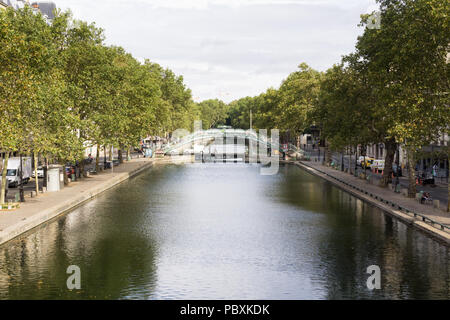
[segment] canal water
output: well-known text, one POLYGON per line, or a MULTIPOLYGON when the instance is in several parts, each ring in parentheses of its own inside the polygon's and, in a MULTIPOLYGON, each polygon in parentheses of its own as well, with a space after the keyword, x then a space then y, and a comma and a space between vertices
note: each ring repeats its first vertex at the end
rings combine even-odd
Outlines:
POLYGON ((187 164, 155 167, 106 193, 60 218, 41 227, 29 235, 0 247, 0 299, 431 299, 450 299, 450 248, 385 215, 379 210, 353 197, 328 183, 294 166, 281 166, 278 175, 265 176, 259 175, 259 167, 245 164, 187 164), (381 289, 372 291, 367 288, 367 266, 378 265, 381 271, 381 289), (81 273, 81 290, 67 290, 67 268, 71 265, 79 266, 81 273))

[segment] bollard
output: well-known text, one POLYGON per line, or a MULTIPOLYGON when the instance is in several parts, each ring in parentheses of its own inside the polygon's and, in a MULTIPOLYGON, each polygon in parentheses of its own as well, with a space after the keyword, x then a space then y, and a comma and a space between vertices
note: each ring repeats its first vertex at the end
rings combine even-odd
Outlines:
POLYGON ((402 189, 401 190, 401 194, 406 197, 408 196, 408 189, 404 188, 402 189))
POLYGON ((441 208, 440 207, 440 201, 438 200, 433 200, 433 207, 437 209, 441 208))
POLYGON ((42 193, 46 193, 47 189, 46 187, 42 187, 42 193))
POLYGON ((389 182, 388 187, 390 190, 393 190, 393 186, 391 182, 390 184, 389 182))
POLYGON ((32 199, 33 198, 36 197, 36 191, 31 191, 30 195, 32 199))

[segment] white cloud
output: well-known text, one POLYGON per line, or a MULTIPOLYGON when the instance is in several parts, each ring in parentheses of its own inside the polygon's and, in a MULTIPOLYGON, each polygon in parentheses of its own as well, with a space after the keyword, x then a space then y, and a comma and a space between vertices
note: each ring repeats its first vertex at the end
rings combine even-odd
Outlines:
POLYGON ((341 56, 353 51, 357 36, 363 31, 358 26, 360 13, 371 12, 375 7, 375 0, 195 0, 56 0, 59 7, 71 9, 77 18, 92 22, 105 29, 108 44, 120 45, 140 60, 147 58, 183 75, 186 83, 192 89, 195 100, 219 97, 227 101, 244 96, 258 94, 272 86, 276 88, 285 77, 296 69, 299 63, 306 62, 316 69, 324 70, 340 60, 341 56))

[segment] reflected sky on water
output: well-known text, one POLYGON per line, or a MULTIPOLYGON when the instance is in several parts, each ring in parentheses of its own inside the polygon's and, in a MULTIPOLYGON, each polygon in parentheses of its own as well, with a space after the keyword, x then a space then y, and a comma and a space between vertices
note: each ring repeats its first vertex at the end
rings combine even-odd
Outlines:
POLYGON ((262 177, 256 164, 199 164, 158 166, 122 184, 62 217, 43 226, 29 235, 0 247, 0 299, 411 299, 450 299, 450 248, 385 215, 379 210, 363 202, 294 166, 281 166, 278 175, 262 177), (371 265, 381 266, 382 290, 368 291, 366 268, 371 265), (78 265, 81 270, 81 290, 68 291, 66 270, 69 265, 78 265))

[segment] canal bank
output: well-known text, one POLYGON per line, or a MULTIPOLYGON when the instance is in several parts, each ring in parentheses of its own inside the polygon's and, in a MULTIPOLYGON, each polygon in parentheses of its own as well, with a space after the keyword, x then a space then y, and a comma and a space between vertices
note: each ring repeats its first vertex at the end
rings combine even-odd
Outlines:
POLYGON ((27 197, 27 201, 21 204, 20 208, 12 211, 0 211, 0 245, 5 243, 31 231, 35 228, 81 205, 124 181, 139 174, 145 170, 155 165, 160 165, 170 163, 184 163, 190 161, 190 158, 182 157, 173 161, 170 159, 159 159, 139 158, 130 160, 111 170, 105 171, 97 175, 92 175, 80 181, 69 183, 71 184, 58 192, 40 194, 39 197, 31 198, 27 197))
POLYGON ((412 199, 406 198, 401 195, 368 183, 356 177, 316 163, 310 163, 299 161, 283 161, 286 163, 293 164, 316 176, 320 177, 330 182, 341 189, 366 202, 380 209, 386 213, 408 225, 415 227, 423 231, 432 237, 450 245, 450 215, 432 207, 419 204, 416 200, 412 199))

